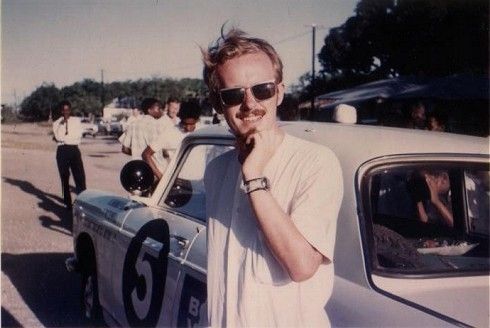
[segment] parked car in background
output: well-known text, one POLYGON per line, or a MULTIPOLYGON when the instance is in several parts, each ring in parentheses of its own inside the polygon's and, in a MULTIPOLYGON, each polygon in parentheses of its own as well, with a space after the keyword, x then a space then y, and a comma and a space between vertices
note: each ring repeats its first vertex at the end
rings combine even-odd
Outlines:
POLYGON ((82 137, 90 136, 94 138, 97 134, 98 132, 98 128, 97 124, 92 123, 88 118, 83 118, 81 119, 82 133, 82 137))
POLYGON ((121 122, 117 121, 117 119, 113 117, 114 118, 104 118, 98 117, 95 121, 98 128, 99 134, 104 135, 114 135, 119 137, 123 132, 123 128, 121 122))
MULTIPOLYGON (((285 131, 298 137, 328 146, 338 155, 343 171, 344 195, 339 215, 335 251, 335 277, 333 293, 325 309, 333 326, 359 327, 402 326, 465 326, 488 327, 489 313, 489 158, 488 138, 473 137, 413 130, 345 124, 293 122, 282 124, 285 131), (417 217, 415 200, 427 201, 427 185, 419 185, 415 198, 413 177, 419 172, 444 171, 448 178, 446 185, 447 205, 453 216, 453 228, 436 221, 424 223, 417 217)), ((150 197, 133 196, 129 197, 89 189, 78 196, 73 207, 73 227, 74 257, 67 260, 67 268, 81 272, 84 314, 90 319, 102 315, 107 323, 125 326, 190 326, 206 324, 206 221, 203 176, 206 164, 215 157, 234 148, 234 137, 224 128, 216 126, 196 131, 185 138, 178 153, 150 197)))

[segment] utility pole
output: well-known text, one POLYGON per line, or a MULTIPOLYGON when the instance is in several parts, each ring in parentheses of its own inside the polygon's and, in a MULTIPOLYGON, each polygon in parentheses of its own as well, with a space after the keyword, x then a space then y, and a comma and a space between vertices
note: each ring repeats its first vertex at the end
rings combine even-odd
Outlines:
POLYGON ((102 106, 101 111, 102 111, 101 116, 103 116, 103 111, 105 104, 105 96, 104 79, 104 71, 105 70, 101 69, 101 102, 102 106))
POLYGON ((311 110, 310 115, 314 112, 315 108, 315 44, 316 28, 316 24, 312 24, 312 65, 311 86, 311 110))
POLYGON ((311 102, 309 118, 310 118, 313 113, 315 109, 315 70, 316 52, 315 48, 316 36, 316 29, 319 28, 323 28, 323 26, 322 25, 318 25, 315 23, 310 24, 312 25, 306 25, 307 27, 311 27, 312 29, 312 65, 311 78, 310 85, 311 87, 310 92, 311 102))

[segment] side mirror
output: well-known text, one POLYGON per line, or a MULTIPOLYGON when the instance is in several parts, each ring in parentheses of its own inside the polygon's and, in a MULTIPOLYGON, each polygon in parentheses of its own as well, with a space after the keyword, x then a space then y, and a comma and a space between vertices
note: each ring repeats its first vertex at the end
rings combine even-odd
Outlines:
POLYGON ((121 171, 120 176, 120 180, 122 185, 125 190, 135 195, 140 196, 148 191, 152 187, 154 179, 153 173, 149 165, 145 161, 141 160, 132 160, 124 165, 121 171))

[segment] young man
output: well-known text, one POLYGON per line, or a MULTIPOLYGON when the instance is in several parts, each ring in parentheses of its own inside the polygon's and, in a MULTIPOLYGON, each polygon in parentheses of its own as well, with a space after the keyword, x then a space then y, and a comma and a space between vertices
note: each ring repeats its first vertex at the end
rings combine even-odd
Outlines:
POLYGON ((341 168, 335 155, 328 148, 296 138, 283 132, 276 121, 277 106, 283 101, 285 89, 282 79, 282 63, 276 51, 264 40, 247 37, 243 32, 234 29, 217 41, 215 45, 203 52, 204 78, 209 88, 211 101, 216 111, 223 114, 236 139, 236 150, 220 155, 208 165, 205 176, 208 244, 207 288, 208 292, 208 321, 212 327, 267 326, 329 326, 329 321, 324 308, 331 293, 334 278, 333 261, 337 217, 343 193, 341 168))
POLYGON ((416 129, 425 129, 426 127, 426 113, 424 104, 421 102, 414 102, 416 103, 412 103, 409 107, 409 116, 406 125, 407 128, 416 129))
POLYGON ((164 129, 165 129, 171 126, 176 126, 179 122, 179 113, 181 105, 180 101, 175 97, 171 96, 167 99, 165 107, 165 112, 159 120, 162 124, 164 129))
POLYGON ((162 105, 160 101, 154 98, 145 98, 141 104, 141 109, 144 115, 139 119, 135 121, 129 126, 125 136, 121 141, 122 143, 122 152, 132 157, 132 159, 142 159, 141 155, 144 149, 154 140, 155 140, 159 133, 159 125, 157 120, 162 116, 162 105))
POLYGON ((175 126, 171 126, 161 131, 158 138, 148 145, 143 152, 142 157, 149 165, 152 169, 156 178, 160 180, 169 162, 170 162, 184 137, 189 133, 194 131, 199 120, 200 114, 199 103, 192 101, 182 103, 180 114, 180 122, 175 126), (167 165, 161 166, 154 161, 153 156, 157 152, 161 153, 167 161, 167 165))
POLYGON ((428 130, 438 132, 444 132, 446 131, 447 121, 447 115, 444 113, 440 111, 437 110, 427 115, 427 126, 428 130))
POLYGON ((53 123, 53 128, 54 138, 58 145, 56 155, 56 159, 62 186, 62 193, 64 202, 67 209, 71 210, 72 206, 72 202, 69 185, 70 169, 72 172, 75 183, 77 194, 86 189, 85 173, 80 151, 78 147, 81 141, 82 135, 82 129, 80 119, 76 117, 71 117, 71 103, 68 101, 63 101, 58 105, 62 116, 53 123))

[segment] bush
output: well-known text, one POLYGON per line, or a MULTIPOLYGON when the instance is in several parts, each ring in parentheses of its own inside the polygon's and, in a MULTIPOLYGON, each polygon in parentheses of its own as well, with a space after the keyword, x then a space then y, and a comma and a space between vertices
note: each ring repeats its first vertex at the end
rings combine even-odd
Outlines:
POLYGON ((14 108, 11 107, 7 105, 2 105, 1 108, 1 115, 0 113, 1 119, 1 123, 3 124, 7 124, 18 123, 22 121, 17 114, 14 108))

